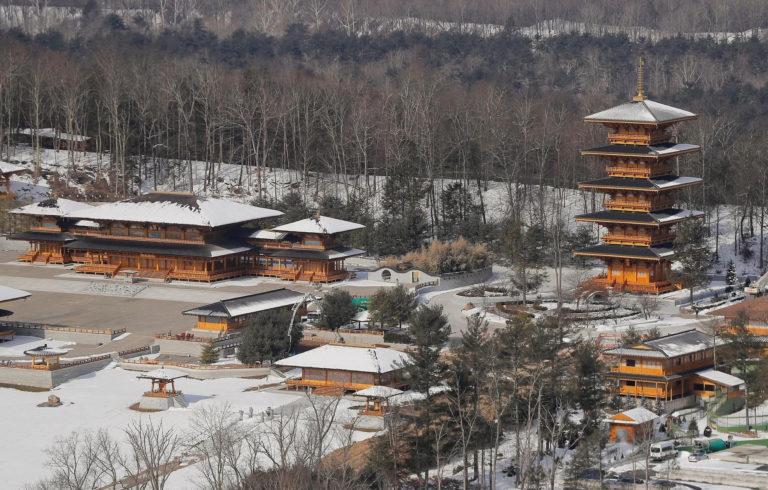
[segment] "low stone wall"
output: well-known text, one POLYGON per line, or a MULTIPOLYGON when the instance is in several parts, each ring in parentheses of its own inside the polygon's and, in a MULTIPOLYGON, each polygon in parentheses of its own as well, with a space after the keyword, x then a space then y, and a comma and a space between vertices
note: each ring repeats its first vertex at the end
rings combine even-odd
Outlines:
POLYGON ((670 472, 670 478, 674 480, 678 480, 720 485, 731 485, 746 486, 752 488, 764 488, 766 483, 766 478, 765 474, 749 473, 737 471, 715 470, 686 468, 684 469, 674 470, 670 472))
POLYGON ((23 336, 29 336, 88 345, 96 345, 110 342, 113 338, 125 332, 124 330, 96 329, 90 329, 52 325, 27 323, 28 322, 2 321, 0 327, 14 330, 16 335, 23 336))
POLYGON ((196 358, 200 357, 203 348, 205 344, 201 342, 187 341, 171 339, 161 339, 159 338, 155 340, 155 345, 159 346, 159 352, 163 354, 194 357, 196 358))
MULTIPOLYGON (((198 337, 188 340, 183 340, 166 337, 156 337, 155 344, 158 352, 163 354, 200 358, 202 351, 208 340, 198 337)), ((220 356, 224 356, 234 354, 240 343, 239 335, 234 336, 232 335, 225 338, 214 340, 214 345, 220 356)))
MULTIPOLYGON (((200 380, 226 378, 240 378, 249 377, 266 376, 270 374, 271 367, 232 367, 227 365, 221 366, 202 366, 190 367, 182 365, 170 363, 164 363, 164 365, 186 374, 191 378, 200 380)), ((158 369, 158 363, 144 363, 134 361, 130 362, 119 362, 118 366, 126 370, 146 372, 158 369)))
POLYGON ((488 267, 478 270, 470 272, 444 273, 444 274, 435 275, 416 269, 412 269, 405 271, 398 271, 392 268, 384 267, 368 272, 368 278, 373 280, 393 283, 416 287, 421 292, 447 290, 485 282, 489 280, 492 276, 492 267, 488 267))
POLYGON ((0 367, 0 384, 12 385, 46 389, 50 389, 74 378, 99 370, 103 368, 113 361, 111 357, 106 357, 95 361, 85 362, 49 371, 45 370, 14 367, 0 367))

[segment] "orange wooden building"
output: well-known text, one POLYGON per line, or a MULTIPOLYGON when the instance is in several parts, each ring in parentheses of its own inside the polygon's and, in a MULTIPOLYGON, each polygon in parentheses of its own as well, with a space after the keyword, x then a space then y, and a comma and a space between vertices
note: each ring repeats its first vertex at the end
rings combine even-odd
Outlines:
POLYGON ((670 275, 673 256, 674 226, 680 221, 704 215, 699 212, 675 208, 678 190, 703 183, 699 178, 674 175, 674 163, 677 157, 701 150, 699 146, 675 142, 671 129, 678 123, 696 118, 694 113, 648 100, 644 94, 641 62, 637 93, 632 101, 585 117, 585 122, 604 125, 609 130, 608 145, 581 151, 582 155, 600 158, 605 162, 606 177, 580 183, 579 188, 605 194, 602 211, 576 216, 577 221, 598 224, 609 230, 602 237, 602 244, 575 251, 576 256, 600 258, 607 264, 607 274, 595 279, 596 285, 634 293, 661 293, 677 289, 670 275))
POLYGON ((288 380, 288 385, 303 388, 318 389, 317 393, 333 393, 349 391, 358 391, 377 386, 399 387, 403 385, 402 372, 403 364, 408 358, 407 353, 387 348, 366 348, 335 345, 324 345, 314 349, 277 361, 276 365, 301 369, 301 378, 288 380))
POLYGON ((653 436, 654 426, 657 419, 658 415, 643 407, 637 407, 616 414, 608 418, 606 421, 609 425, 609 440, 613 442, 622 442, 633 443, 637 440, 648 440, 653 436))
POLYGON ((82 209, 91 208, 88 204, 60 198, 51 198, 42 201, 24 206, 10 211, 11 214, 22 216, 31 216, 35 222, 28 231, 11 234, 10 239, 28 241, 30 246, 26 253, 19 257, 18 261, 62 264, 72 262, 69 252, 64 246, 76 238, 68 231, 79 220, 66 217, 70 213, 82 209))
POLYGON ((258 256, 254 263, 254 275, 268 276, 291 280, 302 280, 312 282, 329 282, 346 279, 349 275, 344 267, 345 259, 363 254, 363 250, 343 246, 337 243, 337 235, 364 228, 363 225, 333 218, 317 215, 310 218, 287 224, 278 226, 270 230, 257 231, 250 236, 251 242, 258 247, 258 256))
POLYGON ((609 378, 614 380, 617 394, 628 397, 652 399, 658 401, 670 401, 694 395, 703 398, 709 398, 718 393, 725 393, 728 399, 743 396, 743 381, 714 369, 714 349, 716 345, 723 345, 722 341, 695 329, 680 332, 641 342, 634 345, 607 350, 604 354, 610 367, 609 378))
POLYGON ((337 238, 341 234, 364 227, 355 223, 319 216, 280 226, 271 231, 257 229, 259 220, 279 216, 281 212, 222 199, 198 197, 191 194, 156 192, 126 200, 94 206, 61 199, 51 200, 17 209, 14 213, 33 215, 39 218, 38 223, 26 232, 16 234, 16 239, 30 241, 30 250, 19 259, 30 262, 76 263, 75 272, 101 274, 111 277, 121 273, 147 278, 209 282, 249 275, 258 275, 314 282, 328 282, 346 279, 349 275, 344 266, 344 260, 365 251, 340 245, 337 238))
POLYGON ((709 315, 723 317, 724 321, 724 329, 735 320, 741 314, 745 315, 748 330, 762 342, 766 344, 768 350, 768 296, 761 296, 759 297, 751 298, 739 303, 715 310, 710 312, 709 315))
POLYGON ((306 310, 298 303, 303 303, 306 297, 304 293, 282 288, 281 289, 221 300, 217 302, 184 311, 183 314, 197 317, 196 328, 202 330, 223 333, 241 328, 249 323, 259 313, 272 310, 290 310, 298 306, 297 315, 303 314, 306 310))

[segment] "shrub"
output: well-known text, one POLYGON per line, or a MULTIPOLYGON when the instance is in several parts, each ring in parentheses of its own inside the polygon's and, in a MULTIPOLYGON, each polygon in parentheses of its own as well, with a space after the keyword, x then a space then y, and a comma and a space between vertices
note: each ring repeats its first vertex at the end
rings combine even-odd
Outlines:
POLYGON ((458 272, 469 272, 489 266, 491 262, 491 255, 486 245, 481 243, 475 244, 471 243, 462 237, 450 242, 444 242, 436 240, 419 250, 410 252, 401 257, 388 257, 382 260, 380 266, 402 270, 415 268, 431 274, 458 272))

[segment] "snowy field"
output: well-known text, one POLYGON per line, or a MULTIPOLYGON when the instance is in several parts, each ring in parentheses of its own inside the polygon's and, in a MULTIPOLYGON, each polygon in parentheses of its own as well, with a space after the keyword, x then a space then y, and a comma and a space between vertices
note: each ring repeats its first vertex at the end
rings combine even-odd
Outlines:
MULTIPOLYGON (((200 381, 191 379, 177 380, 177 388, 183 391, 189 403, 189 408, 146 414, 129 409, 150 386, 147 380, 137 378, 138 373, 111 366, 63 384, 48 392, 28 392, 0 387, 0 420, 3 420, 3 439, 14 444, 5 444, 0 452, 0 473, 3 477, 3 488, 18 489, 47 475, 45 450, 58 438, 76 431, 107 429, 116 439, 123 440, 122 430, 133 420, 149 417, 183 433, 188 430, 190 417, 196 409, 204 407, 222 407, 228 403, 235 412, 242 410, 247 413, 251 407, 257 416, 242 423, 260 423, 258 415, 270 407, 274 410, 308 403, 305 395, 291 392, 259 391, 244 390, 279 380, 269 377, 261 380, 232 378, 200 381), (58 396, 64 405, 54 408, 36 406, 46 400, 49 393, 58 396)), ((191 488, 198 473, 194 465, 173 475, 167 488, 191 488)), ((354 411, 349 409, 351 403, 343 399, 338 409, 338 420, 349 420, 354 411)), ((357 439, 368 437, 374 434, 355 433, 357 439)))

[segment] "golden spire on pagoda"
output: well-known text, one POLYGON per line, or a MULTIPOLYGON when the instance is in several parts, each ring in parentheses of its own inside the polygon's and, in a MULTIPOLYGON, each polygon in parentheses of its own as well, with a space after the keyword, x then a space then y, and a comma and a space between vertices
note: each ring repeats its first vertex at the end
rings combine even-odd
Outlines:
POLYGON ((638 62, 637 77, 637 90, 636 94, 633 98, 633 101, 638 102, 644 101, 646 98, 644 91, 644 61, 643 57, 640 57, 638 62))

